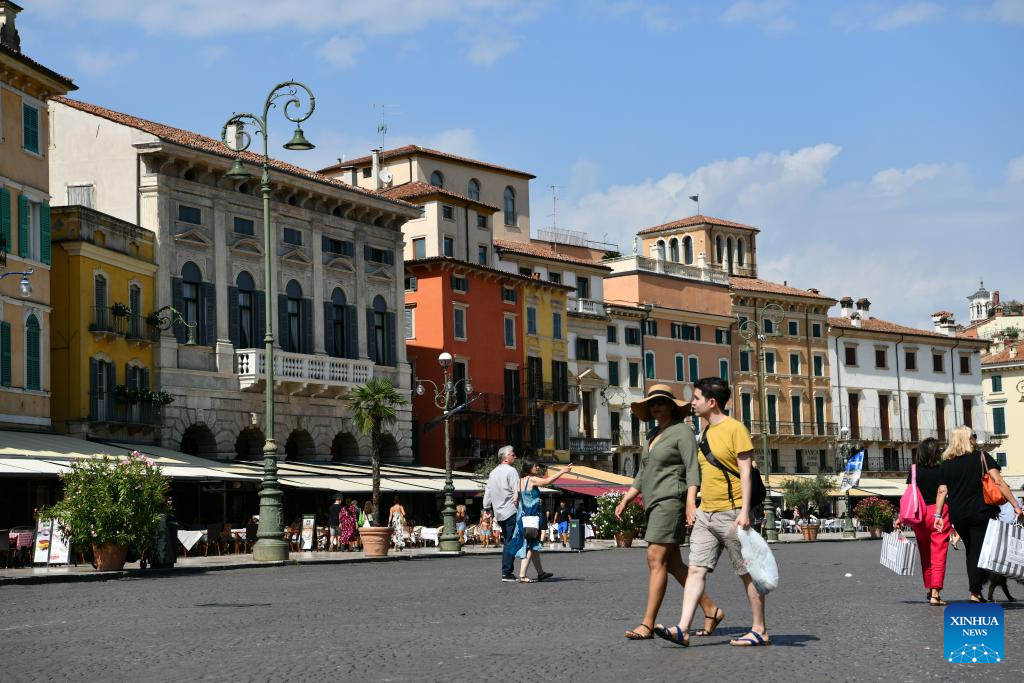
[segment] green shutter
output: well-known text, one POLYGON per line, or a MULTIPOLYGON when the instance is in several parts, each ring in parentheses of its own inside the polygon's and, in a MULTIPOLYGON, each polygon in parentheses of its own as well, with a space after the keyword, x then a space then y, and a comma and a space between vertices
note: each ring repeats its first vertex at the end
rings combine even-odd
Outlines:
POLYGON ((28 215, 28 201, 24 195, 20 194, 18 200, 18 216, 19 234, 18 255, 23 258, 28 257, 29 232, 28 215))
POLYGON ((26 342, 26 373, 25 388, 29 390, 40 390, 41 386, 40 343, 40 330, 38 322, 35 316, 30 316, 27 323, 26 342))
POLYGON ((44 264, 51 265, 51 225, 50 206, 46 203, 40 203, 40 259, 44 264))
POLYGON ((11 327, 9 322, 2 322, 0 325, 0 386, 11 387, 11 327))
POLYGON ((993 430, 995 435, 1002 435, 1006 433, 1005 416, 1004 409, 1001 407, 993 408, 993 430))
POLYGON ((23 103, 23 148, 37 154, 39 153, 39 112, 36 108, 23 103))
POLYGON ((11 238, 11 216, 10 191, 5 187, 0 187, 0 238, 2 238, 4 247, 3 251, 9 251, 12 245, 11 238))

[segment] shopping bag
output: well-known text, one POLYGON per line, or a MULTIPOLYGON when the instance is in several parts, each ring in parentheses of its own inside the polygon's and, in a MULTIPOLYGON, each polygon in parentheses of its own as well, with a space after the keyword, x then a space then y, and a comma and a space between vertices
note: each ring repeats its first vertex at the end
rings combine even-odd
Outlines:
POLYGON ((925 510, 925 504, 920 490, 917 486, 916 479, 916 464, 911 464, 911 481, 900 500, 899 511, 899 523, 912 526, 920 524, 924 520, 925 510))
POLYGON ((979 567, 1007 577, 1018 579, 1024 579, 1024 528, 1017 524, 1009 524, 990 518, 978 562, 979 567))
POLYGON ((901 532, 883 533, 880 560, 880 564, 901 576, 914 576, 915 567, 916 541, 905 538, 901 532))
POLYGON ((531 541, 539 539, 540 533, 539 534, 540 517, 536 515, 524 515, 522 518, 522 522, 523 538, 531 541))
POLYGON ((766 541, 755 531, 749 528, 745 529, 736 530, 741 547, 741 553, 750 577, 759 593, 764 595, 778 587, 779 580, 779 572, 777 563, 766 541))

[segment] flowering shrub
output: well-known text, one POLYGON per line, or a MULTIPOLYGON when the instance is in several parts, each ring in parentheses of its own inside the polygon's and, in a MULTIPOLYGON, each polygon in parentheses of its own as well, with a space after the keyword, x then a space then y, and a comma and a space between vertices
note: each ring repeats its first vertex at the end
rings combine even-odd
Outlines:
POLYGON ((134 451, 129 458, 116 459, 105 457, 101 459, 89 459, 73 464, 71 471, 61 475, 65 498, 53 506, 39 511, 40 519, 57 519, 62 532, 71 543, 79 548, 110 543, 142 549, 152 541, 161 514, 169 512, 171 508, 167 494, 169 482, 154 461, 134 451))
POLYGON ((597 535, 603 538, 611 538, 615 533, 630 532, 637 534, 643 530, 646 518, 643 507, 636 502, 632 502, 625 507, 620 521, 615 515, 615 509, 626 494, 622 492, 609 492, 597 497, 598 510, 591 520, 597 535))
POLYGON ((895 516, 895 508, 889 501, 876 497, 869 497, 857 503, 854 509, 854 516, 863 524, 867 526, 886 526, 890 524, 895 516))

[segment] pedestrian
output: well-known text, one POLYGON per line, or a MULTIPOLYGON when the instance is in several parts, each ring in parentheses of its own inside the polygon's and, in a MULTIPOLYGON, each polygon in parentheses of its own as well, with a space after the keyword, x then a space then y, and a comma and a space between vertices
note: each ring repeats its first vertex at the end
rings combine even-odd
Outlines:
POLYGON ((341 493, 334 495, 334 503, 329 506, 327 517, 330 537, 329 544, 329 550, 336 550, 339 546, 339 536, 340 520, 343 507, 343 497, 341 493))
POLYGON ((361 528, 375 526, 374 521, 374 508, 371 500, 367 500, 360 512, 358 523, 361 528))
POLYGON ((485 509, 482 511, 480 520, 478 526, 480 533, 483 548, 487 548, 491 545, 493 518, 489 511, 485 509))
POLYGON ((572 519, 571 509, 570 511, 565 500, 560 500, 559 507, 555 512, 554 518, 558 539, 560 540, 562 547, 566 547, 568 539, 569 523, 572 519))
MULTIPOLYGON (((941 452, 938 441, 933 438, 926 438, 917 447, 914 459, 916 485, 926 506, 922 520, 912 526, 917 542, 922 568, 922 579, 927 592, 926 598, 931 606, 943 606, 948 604, 939 596, 943 587, 949 540, 948 508, 944 505, 941 509, 936 507, 936 500, 940 483, 941 452), (934 526, 934 521, 937 517, 943 519, 943 529, 937 532, 934 526)), ((898 526, 903 526, 903 520, 898 520, 898 526)), ((908 474, 907 483, 911 484, 911 478, 908 474)))
POLYGON ((545 572, 542 567, 540 553, 542 546, 539 535, 541 519, 540 512, 540 486, 549 485, 564 474, 572 471, 571 464, 546 477, 538 476, 540 465, 531 459, 525 459, 521 475, 518 483, 519 497, 518 515, 513 537, 509 543, 515 547, 515 556, 522 560, 518 579, 519 583, 533 583, 534 579, 528 578, 527 573, 530 562, 534 564, 537 574, 537 581, 544 581, 554 575, 549 572, 545 572), (523 520, 528 517, 533 517, 537 525, 528 527, 523 520))
POLYGON ((499 449, 498 454, 499 463, 490 473, 484 495, 483 505, 484 509, 491 510, 493 518, 497 521, 496 531, 503 542, 503 548, 501 568, 501 581, 506 582, 513 582, 517 580, 513 570, 515 548, 511 547, 511 541, 516 526, 518 500, 519 502, 518 474, 514 466, 516 455, 511 445, 506 445, 499 449))
POLYGON ((690 406, 704 425, 698 457, 701 470, 701 505, 687 516, 693 527, 690 538, 690 570, 684 592, 681 618, 676 626, 656 629, 656 635, 680 645, 689 645, 688 628, 706 583, 707 574, 713 571, 723 551, 727 552, 733 569, 743 583, 752 612, 752 626, 745 634, 729 641, 730 645, 744 647, 771 645, 765 621, 765 597, 759 593, 746 568, 737 534, 738 529, 750 529, 752 513, 751 494, 752 490, 753 448, 749 433, 742 423, 724 413, 732 393, 726 381, 714 376, 697 380, 690 406), (704 453, 709 453, 719 466, 713 465, 704 453))
MULTIPOLYGON (((989 520, 997 517, 1000 508, 985 503, 982 487, 982 476, 987 473, 1009 502, 1016 517, 1020 517, 1021 509, 1002 477, 997 463, 987 454, 973 446, 971 427, 960 425, 953 430, 940 467, 940 483, 936 499, 936 509, 941 509, 942 504, 948 502, 948 518, 964 542, 971 603, 988 602, 980 593, 989 573, 977 565, 989 520)), ((933 513, 933 528, 940 533, 946 526, 946 520, 938 513, 933 513)))
MULTIPOLYGON (((695 507, 697 490, 700 483, 700 472, 697 459, 697 446, 693 431, 684 421, 691 411, 687 402, 675 398, 669 385, 657 384, 650 387, 645 398, 630 405, 633 415, 642 422, 654 420, 657 426, 646 435, 637 472, 629 490, 614 510, 619 519, 628 505, 639 496, 643 496, 646 520, 644 537, 648 544, 646 554, 649 575, 646 611, 640 625, 624 634, 630 640, 652 639, 654 633, 654 625, 665 594, 669 573, 682 587, 687 584, 688 568, 681 558, 680 546, 684 541, 687 512, 695 507)), ((706 618, 705 629, 700 633, 711 636, 724 617, 724 612, 705 594, 701 594, 701 603, 706 618)))
POLYGON ((358 509, 355 504, 354 500, 349 500, 342 508, 340 515, 338 540, 340 548, 345 551, 352 550, 358 536, 357 528, 358 524, 358 509))
POLYGON ((456 507, 456 513, 455 517, 458 540, 460 545, 465 545, 465 535, 467 527, 467 520, 466 507, 463 503, 456 507))
POLYGON ((399 496, 395 496, 393 504, 389 511, 389 518, 392 528, 392 541, 397 552, 405 548, 405 531, 406 515, 405 510, 400 501, 399 496))

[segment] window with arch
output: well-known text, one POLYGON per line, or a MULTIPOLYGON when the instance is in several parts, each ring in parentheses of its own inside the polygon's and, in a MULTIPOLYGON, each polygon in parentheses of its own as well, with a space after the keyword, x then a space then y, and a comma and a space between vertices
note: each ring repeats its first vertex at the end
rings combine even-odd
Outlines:
POLYGON ((142 292, 141 287, 137 284, 129 284, 129 300, 128 304, 130 312, 129 323, 129 338, 134 339, 138 339, 142 338, 142 331, 143 315, 141 298, 142 292))
POLYGON ((665 260, 666 256, 666 246, 664 240, 658 240, 656 244, 656 256, 658 260, 665 260))
POLYGON ((514 190, 511 186, 507 186, 504 191, 504 221, 506 226, 517 226, 517 215, 516 194, 514 190))
POLYGON ((286 324, 283 328, 282 348, 286 351, 293 353, 302 353, 303 325, 303 317, 302 312, 303 302, 301 285, 295 280, 290 280, 286 286, 285 319, 286 324))
POLYGON ((256 348, 259 342, 256 337, 255 303, 254 299, 255 289, 255 281, 247 271, 241 271, 236 279, 238 318, 238 348, 256 348))
POLYGON ((472 199, 478 201, 480 200, 481 188, 480 182, 474 178, 469 181, 468 186, 468 196, 472 199))
MULTIPOLYGON (((207 303, 206 295, 213 286, 204 286, 201 272, 196 264, 190 261, 184 264, 181 271, 181 276, 176 283, 172 283, 172 293, 176 301, 174 306, 180 313, 190 328, 194 330, 196 344, 209 344, 205 323, 210 317, 204 309, 207 303)), ((180 324, 176 328, 176 335, 180 344, 186 342, 190 331, 180 324)), ((215 303, 210 301, 211 307, 215 303)))
POLYGON ((682 239, 683 251, 683 262, 688 265, 693 263, 694 260, 693 255, 693 241, 691 236, 687 235, 682 239))
POLYGON ((734 267, 733 240, 730 236, 726 241, 726 257, 728 273, 733 275, 734 267))
POLYGON ((742 268, 745 264, 745 241, 742 239, 737 239, 737 264, 742 268))
POLYGON ((108 285, 107 278, 101 274, 94 275, 94 312, 93 317, 94 329, 100 331, 107 331, 112 330, 112 316, 108 304, 108 285))
POLYGON ((674 262, 679 262, 680 260, 679 244, 677 238, 671 238, 669 242, 669 259, 674 262))
POLYGON ((715 236, 715 245, 716 263, 722 263, 723 259, 723 242, 721 236, 715 236))
POLYGON ((42 354, 41 343, 41 328, 37 316, 33 313, 28 316, 25 325, 25 353, 26 363, 25 390, 41 390, 41 358, 42 354))
POLYGON ((355 320, 354 316, 350 313, 351 307, 347 305, 347 298, 342 288, 338 287, 333 290, 330 301, 325 306, 325 346, 328 354, 337 358, 351 357, 352 347, 355 340, 355 334, 349 329, 355 320))
POLYGON ((433 171, 430 177, 430 184, 436 187, 443 188, 444 186, 444 178, 443 174, 439 171, 433 171))
POLYGON ((395 314, 389 311, 385 299, 378 294, 374 299, 371 306, 367 311, 367 332, 368 350, 370 357, 376 364, 392 366, 396 365, 395 318, 395 314))
POLYGON ((656 377, 655 355, 653 351, 646 351, 644 355, 645 357, 645 379, 655 379, 656 377))

